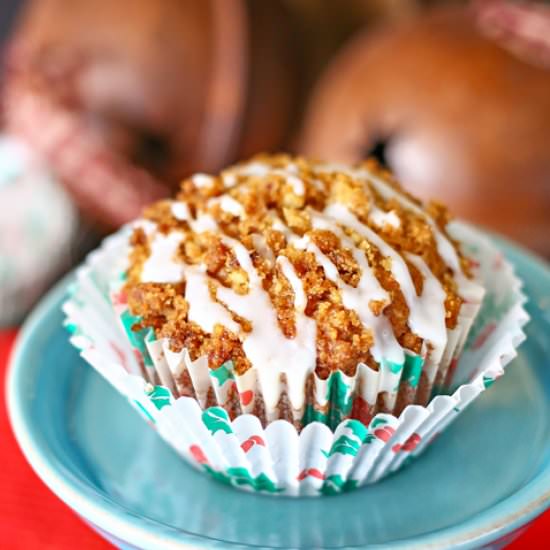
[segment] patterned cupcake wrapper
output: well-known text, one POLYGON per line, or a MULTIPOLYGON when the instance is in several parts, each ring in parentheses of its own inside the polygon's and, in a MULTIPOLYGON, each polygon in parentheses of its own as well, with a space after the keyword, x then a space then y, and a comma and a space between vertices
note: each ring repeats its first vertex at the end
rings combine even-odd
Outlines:
POLYGON ((384 362, 378 371, 361 364, 353 378, 337 371, 324 381, 312 375, 300 389, 283 384, 282 398, 274 406, 267 406, 253 371, 236 377, 230 361, 215 370, 210 370, 204 357, 192 362, 187 352, 173 353, 167 340, 156 340, 152 331, 134 332, 129 329, 137 320, 128 313, 123 294, 112 291, 112 278, 125 269, 120 260, 125 257, 127 229, 109 238, 78 271, 70 299, 64 305, 71 342, 81 350, 81 355, 130 401, 169 444, 192 463, 221 481, 249 490, 288 495, 316 495, 337 493, 380 480, 419 453, 471 402, 498 378, 524 338, 523 327, 529 318, 523 308, 525 298, 511 267, 491 244, 474 230, 456 223, 452 233, 465 244, 468 254, 478 261, 478 274, 488 292, 482 305, 470 300, 463 306, 458 326, 450 334, 441 362, 430 362, 430 357, 408 355, 403 366, 384 362), (291 407, 298 390, 307 396, 302 407, 291 407), (453 386, 458 388, 451 395, 432 395, 453 386))

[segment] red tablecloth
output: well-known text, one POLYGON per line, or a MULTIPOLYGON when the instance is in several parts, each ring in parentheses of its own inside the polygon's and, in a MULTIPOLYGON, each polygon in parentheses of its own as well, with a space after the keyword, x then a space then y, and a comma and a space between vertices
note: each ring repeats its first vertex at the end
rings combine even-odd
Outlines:
MULTIPOLYGON (((0 548, 15 550, 53 549, 57 550, 74 549, 84 550, 107 549, 111 547, 82 522, 69 508, 50 492, 29 467, 18 448, 9 426, 5 408, 3 383, 8 355, 15 336, 15 331, 0 331, 0 377, 2 381, 0 396, 0 454, 2 461, 0 474, 0 548)), ((550 532, 550 510, 533 524, 516 542, 509 546, 509 550, 532 549, 548 547, 548 536, 550 532)))

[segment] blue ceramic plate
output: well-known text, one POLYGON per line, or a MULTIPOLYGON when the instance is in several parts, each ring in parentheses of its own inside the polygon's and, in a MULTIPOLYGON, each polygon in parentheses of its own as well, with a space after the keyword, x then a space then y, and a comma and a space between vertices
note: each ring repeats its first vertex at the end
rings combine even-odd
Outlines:
POLYGON ((81 360, 62 329, 60 307, 69 280, 64 281, 46 297, 25 325, 13 357, 8 386, 8 401, 14 430, 27 459, 50 488, 85 519, 121 547, 160 548, 249 546, 314 548, 373 547, 409 548, 444 547, 468 548, 502 544, 550 504, 550 271, 545 264, 510 245, 497 241, 524 279, 532 320, 527 329, 528 339, 505 376, 449 428, 417 462, 381 483, 338 496, 313 499, 286 499, 244 493, 219 484, 187 466, 98 374, 81 360))

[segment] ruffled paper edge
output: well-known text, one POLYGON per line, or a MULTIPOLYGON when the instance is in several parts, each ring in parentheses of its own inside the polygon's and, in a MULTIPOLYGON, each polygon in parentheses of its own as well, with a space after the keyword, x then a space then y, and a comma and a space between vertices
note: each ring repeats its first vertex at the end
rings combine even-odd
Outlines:
MULTIPOLYGON (((493 252, 490 259, 501 263, 501 277, 508 282, 507 290, 512 297, 510 306, 491 332, 476 349, 468 350, 469 360, 483 362, 483 368, 470 372, 470 379, 449 395, 438 395, 426 406, 408 405, 398 417, 384 413, 377 414, 366 428, 359 420, 344 420, 333 431, 321 422, 312 422, 299 432, 287 420, 275 420, 263 428, 258 418, 249 414, 240 415, 232 421, 221 407, 211 407, 203 411, 195 399, 187 397, 175 399, 168 389, 136 375, 140 368, 139 359, 119 330, 109 299, 97 289, 108 282, 93 279, 98 276, 97 266, 111 261, 114 270, 120 270, 120 243, 127 235, 128 228, 107 239, 100 249, 91 254, 84 265, 78 269, 71 298, 62 306, 67 316, 66 325, 72 333, 71 342, 81 350, 81 355, 130 401, 169 444, 190 462, 222 481, 246 490, 288 495, 315 495, 336 493, 374 482, 395 471, 423 450, 473 401, 504 373, 504 369, 517 354, 517 348, 526 337, 523 329, 529 318, 523 306, 526 300, 521 282, 515 275, 512 267, 488 241, 472 228, 459 225, 460 236, 493 252)), ((478 330, 473 339, 484 332, 478 330)))

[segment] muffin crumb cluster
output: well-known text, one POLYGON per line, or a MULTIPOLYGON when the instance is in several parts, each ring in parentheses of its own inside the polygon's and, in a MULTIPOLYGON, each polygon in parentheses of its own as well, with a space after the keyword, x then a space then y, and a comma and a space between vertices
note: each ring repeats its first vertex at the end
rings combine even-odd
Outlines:
POLYGON ((406 295, 401 277, 410 278, 417 297, 423 294, 426 280, 425 265, 444 291, 444 320, 447 330, 456 327, 462 303, 455 273, 439 252, 436 231, 445 236, 459 258, 461 276, 469 276, 467 260, 445 232, 449 216, 444 206, 433 204, 425 207, 407 194, 389 174, 370 160, 352 169, 312 162, 299 157, 262 155, 230 168, 216 176, 196 175, 184 181, 175 200, 163 200, 148 208, 133 230, 126 289, 130 311, 142 319, 135 328, 152 327, 157 338, 169 338, 173 350, 187 349, 192 360, 205 355, 212 370, 231 359, 236 373, 241 375, 253 366, 253 358, 247 355, 245 341, 260 330, 257 322, 238 311, 239 299, 253 306, 252 295, 264 309, 268 303, 276 316, 277 327, 285 339, 299 341, 300 335, 314 324, 315 372, 322 380, 337 369, 352 377, 360 363, 379 368, 374 352, 378 336, 365 320, 367 314, 376 320, 387 320, 400 347, 417 354, 429 352, 432 344, 411 328, 411 297, 406 295), (352 298, 366 292, 368 310, 351 307, 352 298), (381 288, 368 299, 365 271, 370 270, 373 288, 381 288), (398 270, 402 261, 407 273, 398 270))

